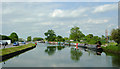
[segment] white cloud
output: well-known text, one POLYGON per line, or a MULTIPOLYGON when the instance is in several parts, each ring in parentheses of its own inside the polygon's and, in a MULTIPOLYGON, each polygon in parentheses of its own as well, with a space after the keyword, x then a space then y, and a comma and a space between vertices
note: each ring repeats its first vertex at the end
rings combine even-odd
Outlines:
POLYGON ((100 24, 109 22, 109 20, 107 19, 90 19, 86 22, 89 23, 90 23, 93 24, 91 23, 96 24, 100 24))
POLYGON ((17 18, 12 20, 11 19, 11 23, 24 22, 32 22, 38 20, 35 18, 17 18))
POLYGON ((54 26, 53 29, 59 28, 59 26, 54 26))
POLYGON ((118 2, 120 0, 2 0, 2 2, 118 2))
POLYGON ((86 14, 84 15, 82 16, 89 16, 86 14))
MULTIPOLYGON (((54 29, 57 35, 58 33, 64 36, 66 36, 70 33, 69 32, 65 32, 65 30, 68 31, 73 27, 76 26, 81 27, 79 28, 83 30, 82 31, 86 33, 90 32, 96 33, 97 30, 96 29, 92 29, 95 25, 95 28, 100 27, 99 30, 103 29, 109 25, 107 24, 114 23, 118 24, 114 21, 116 21, 114 14, 116 15, 117 14, 113 12, 113 15, 109 16, 103 15, 107 13, 103 13, 102 17, 101 15, 100 17, 99 14, 91 14, 91 12, 94 7, 94 5, 92 6, 86 6, 79 4, 81 5, 75 6, 77 5, 69 6, 69 4, 65 5, 65 4, 58 3, 52 4, 54 3, 48 4, 46 6, 46 3, 40 4, 42 3, 35 3, 31 4, 27 3, 22 4, 22 3, 18 5, 18 3, 14 4, 14 3, 10 5, 5 5, 7 6, 3 9, 5 16, 4 14, 3 21, 4 24, 3 31, 5 30, 6 31, 2 33, 5 33, 10 34, 8 33, 14 30, 14 29, 20 33, 23 33, 27 31, 28 33, 32 32, 36 33, 40 31, 41 33, 40 35, 44 35, 42 33, 43 33, 49 29, 54 29), (7 9, 12 6, 14 8, 12 9, 7 9), (102 29, 100 26, 104 26, 102 29), (8 24, 12 23, 11 24, 11 25, 8 24), (98 24, 99 24, 101 25, 97 25, 98 24), (22 30, 21 28, 22 26, 22 30), (45 6, 42 6, 43 5, 45 6), (68 7, 70 8, 67 8, 68 7), (91 8, 88 8, 89 7, 91 8)), ((107 11, 107 10, 108 9, 104 10, 107 11)), ((98 12, 97 10, 96 13, 98 12)), ((104 11, 99 11, 102 12, 104 11)), ((98 10, 100 10, 99 8, 98 10)), ((99 31, 98 32, 99 34, 99 31)), ((25 38, 25 35, 24 36, 25 38)))
POLYGON ((65 16, 64 15, 63 11, 60 9, 55 9, 51 15, 53 17, 57 17, 55 16, 61 17, 65 16))
POLYGON ((117 4, 107 4, 99 6, 98 6, 94 8, 93 13, 104 12, 114 10, 118 8, 117 4))
POLYGON ((71 32, 69 31, 65 32, 69 34, 71 32))
POLYGON ((15 10, 11 8, 4 9, 3 7, 4 11, 3 9, 2 14, 11 14, 15 12, 15 10))
POLYGON ((49 22, 44 22, 39 24, 43 25, 51 25, 53 23, 49 22))
POLYGON ((83 16, 87 16, 85 13, 84 15, 82 14, 88 10, 88 8, 79 8, 81 9, 77 8, 79 9, 70 10, 66 10, 56 9, 51 13, 50 14, 51 17, 74 17, 83 16))

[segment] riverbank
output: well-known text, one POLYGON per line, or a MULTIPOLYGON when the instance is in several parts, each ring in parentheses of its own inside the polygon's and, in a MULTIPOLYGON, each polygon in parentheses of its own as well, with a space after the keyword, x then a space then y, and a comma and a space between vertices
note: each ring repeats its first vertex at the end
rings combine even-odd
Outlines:
POLYGON ((2 49, 0 51, 1 52, 0 55, 0 61, 2 61, 10 58, 14 56, 29 50, 35 47, 36 47, 36 45, 32 43, 31 43, 21 46, 14 47, 2 49))
POLYGON ((102 47, 104 51, 104 52, 108 53, 119 54, 120 54, 120 46, 115 46, 109 45, 111 46, 105 46, 107 47, 102 46, 102 47))

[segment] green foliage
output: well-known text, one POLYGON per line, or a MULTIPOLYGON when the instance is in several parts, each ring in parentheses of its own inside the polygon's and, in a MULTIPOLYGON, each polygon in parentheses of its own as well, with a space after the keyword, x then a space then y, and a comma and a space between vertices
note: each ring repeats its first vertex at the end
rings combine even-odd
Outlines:
POLYGON ((110 42, 109 45, 112 46, 116 46, 118 44, 114 42, 110 42))
POLYGON ((29 37, 28 35, 27 40, 27 41, 31 41, 32 40, 30 35, 29 37))
POLYGON ((68 37, 64 37, 65 42, 66 40, 70 40, 69 39, 68 37))
POLYGON ((116 46, 110 45, 111 46, 103 47, 102 47, 106 53, 107 52, 116 53, 120 53, 120 46, 116 46))
POLYGON ((14 32, 9 35, 11 36, 9 36, 12 41, 13 42, 18 41, 18 35, 14 32))
POLYGON ((11 40, 10 37, 9 37, 5 35, 0 35, 0 40, 11 40))
POLYGON ((32 39, 34 40, 32 41, 39 41, 43 40, 43 38, 37 37, 36 37, 32 39))
POLYGON ((106 36, 102 35, 102 39, 105 39, 105 37, 106 36))
POLYGON ((46 39, 46 40, 51 41, 55 41, 56 37, 56 35, 54 31, 55 30, 49 30, 45 33, 43 34, 48 37, 46 39))
POLYGON ((116 42, 119 44, 120 44, 120 28, 116 29, 113 29, 111 32, 111 38, 116 42))
POLYGON ((56 41, 60 41, 64 42, 65 40, 62 36, 58 35, 55 40, 56 41))
POLYGON ((81 39, 85 36, 79 29, 79 27, 76 27, 76 26, 70 30, 70 39, 71 39, 75 41, 79 41, 81 39))
POLYGON ((101 41, 101 38, 97 36, 93 36, 93 34, 88 34, 87 37, 86 35, 84 39, 85 43, 92 44, 96 44, 98 42, 96 41, 101 41))

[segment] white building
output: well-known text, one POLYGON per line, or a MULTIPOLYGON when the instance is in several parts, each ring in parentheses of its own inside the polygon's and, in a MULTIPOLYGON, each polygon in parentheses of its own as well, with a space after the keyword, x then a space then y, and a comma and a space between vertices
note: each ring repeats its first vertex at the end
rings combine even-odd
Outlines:
POLYGON ((0 42, 8 42, 6 43, 11 44, 11 40, 0 40, 0 42))

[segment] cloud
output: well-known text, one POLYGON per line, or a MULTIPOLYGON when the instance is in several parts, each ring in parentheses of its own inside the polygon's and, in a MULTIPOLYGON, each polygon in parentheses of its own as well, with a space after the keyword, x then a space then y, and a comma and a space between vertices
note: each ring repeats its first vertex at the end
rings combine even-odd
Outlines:
POLYGON ((52 25, 52 23, 50 22, 46 22, 42 23, 39 24, 43 25, 52 25))
POLYGON ((107 19, 90 19, 86 22, 89 23, 90 23, 93 24, 91 23, 96 24, 101 24, 109 22, 109 20, 107 19))
POLYGON ((63 11, 59 9, 55 9, 51 15, 53 17, 63 17, 64 15, 63 11))
POLYGON ((118 2, 120 0, 2 0, 2 2, 118 2))
POLYGON ((10 8, 8 8, 6 9, 1 13, 4 14, 10 14, 14 12, 15 11, 10 8))
POLYGON ((11 20, 11 23, 15 23, 26 22, 33 22, 37 20, 38 19, 32 18, 19 18, 21 19, 16 18, 16 19, 11 20))
POLYGON ((95 13, 106 12, 108 11, 115 10, 116 10, 118 6, 116 5, 118 4, 106 4, 99 6, 95 7, 93 11, 91 12, 95 13))
MULTIPOLYGON (((3 3, 3 12, 4 10, 2 22, 3 22, 3 34, 8 34, 12 31, 17 31, 20 36, 25 37, 30 34, 32 34, 33 37, 37 35, 37 36, 41 35, 40 36, 44 37, 44 35, 43 33, 48 30, 51 29, 55 30, 56 34, 62 35, 63 37, 65 36, 69 36, 69 32, 68 32, 72 27, 77 26, 82 30, 82 32, 87 34, 92 32, 93 33, 98 33, 99 36, 100 34, 100 32, 96 30, 103 30, 109 25, 107 24, 113 23, 117 24, 117 18, 115 18, 116 13, 112 12, 112 14, 106 13, 103 12, 103 15, 95 14, 91 13, 93 10, 94 6, 100 6, 99 4, 89 3, 90 6, 89 6, 85 3, 50 3, 7 3, 3 3), (25 33, 25 35, 22 35, 22 33, 25 33), (40 34, 37 34, 35 33, 39 33, 40 31, 40 34), (13 9, 8 9, 11 8, 13 9), (94 29, 97 28, 99 29, 94 29)), ((102 2, 103 6, 104 6, 104 2, 103 4, 102 2)), ((108 4, 105 3, 107 6, 108 4)), ((94 12, 97 13, 98 11, 94 12)), ((113 4, 114 3, 110 4, 113 5, 113 4)), ((109 11, 111 11, 110 9, 109 11)), ((112 28, 114 28, 113 26, 112 28)))
POLYGON ((87 8, 77 8, 79 9, 69 10, 56 9, 51 13, 50 14, 51 17, 75 17, 82 16, 88 16, 85 14, 83 15, 83 13, 84 13, 89 9, 87 8))

